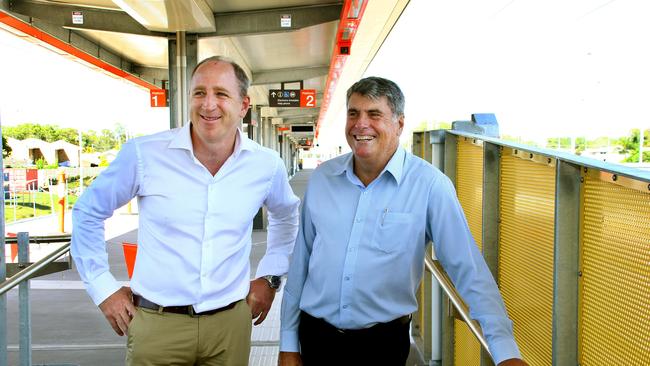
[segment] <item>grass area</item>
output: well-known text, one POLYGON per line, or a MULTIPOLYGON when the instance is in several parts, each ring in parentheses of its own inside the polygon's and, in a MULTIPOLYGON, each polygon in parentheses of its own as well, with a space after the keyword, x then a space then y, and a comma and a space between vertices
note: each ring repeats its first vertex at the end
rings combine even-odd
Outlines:
MULTIPOLYGON (((51 198, 49 192, 38 192, 34 193, 20 193, 11 198, 5 198, 5 222, 11 222, 22 219, 47 215, 52 214, 51 203, 54 202, 55 212, 60 211, 59 199, 58 195, 53 194, 51 198)), ((69 210, 72 207, 78 198, 73 195, 68 195, 66 199, 66 205, 69 210)))
MULTIPOLYGON (((32 192, 18 193, 10 198, 5 195, 5 222, 11 222, 27 218, 42 216, 52 214, 52 204, 54 207, 54 213, 60 212, 59 198, 57 194, 56 186, 53 186, 52 197, 49 191, 39 192, 32 192)), ((78 177, 67 182, 67 186, 68 192, 78 192, 80 183, 78 177)), ((71 209, 78 197, 74 194, 69 194, 66 198, 66 205, 67 209, 71 209)), ((84 178, 84 187, 88 187, 96 177, 92 176, 88 176, 84 178)))

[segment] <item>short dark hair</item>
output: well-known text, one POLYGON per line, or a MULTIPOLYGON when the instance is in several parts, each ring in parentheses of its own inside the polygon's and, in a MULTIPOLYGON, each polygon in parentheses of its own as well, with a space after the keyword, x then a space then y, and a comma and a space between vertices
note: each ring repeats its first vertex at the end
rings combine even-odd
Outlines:
POLYGON ((368 77, 358 81, 349 88, 347 92, 347 96, 346 105, 353 93, 356 93, 374 100, 378 99, 385 95, 392 112, 395 117, 400 117, 404 115, 405 97, 397 84, 390 80, 379 77, 368 77))
POLYGON ((235 62, 231 59, 223 56, 211 56, 199 62, 194 68, 191 74, 191 79, 193 77, 200 66, 206 63, 211 62, 222 62, 230 64, 233 68, 237 79, 239 83, 239 89, 240 95, 243 99, 248 93, 248 89, 250 85, 250 80, 244 70, 235 62))

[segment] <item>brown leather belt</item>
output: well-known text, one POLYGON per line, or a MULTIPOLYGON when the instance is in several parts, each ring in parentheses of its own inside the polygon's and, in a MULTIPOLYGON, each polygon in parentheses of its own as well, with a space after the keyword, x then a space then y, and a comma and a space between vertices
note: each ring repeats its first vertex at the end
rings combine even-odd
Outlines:
POLYGON ((202 312, 195 312, 192 305, 176 306, 168 306, 164 307, 150 301, 143 297, 139 295, 133 294, 133 301, 135 306, 152 310, 159 312, 166 312, 171 313, 188 315, 193 317, 197 316, 212 315, 217 313, 223 311, 231 309, 236 305, 237 301, 223 307, 215 309, 202 312))

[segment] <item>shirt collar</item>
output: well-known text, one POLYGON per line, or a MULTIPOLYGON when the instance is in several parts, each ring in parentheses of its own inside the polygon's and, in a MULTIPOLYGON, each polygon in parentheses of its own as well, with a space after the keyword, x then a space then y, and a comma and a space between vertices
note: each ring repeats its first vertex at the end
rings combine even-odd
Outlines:
POLYGON ((184 125, 178 129, 168 146, 168 148, 178 148, 187 150, 192 151, 192 144, 190 131, 190 127, 191 123, 188 122, 184 125))
MULTIPOLYGON (((191 137, 191 129, 190 131, 191 122, 189 122, 180 128, 172 139, 167 148, 178 148, 193 151, 193 147, 191 137)), ((238 127, 236 134, 236 139, 233 153, 234 157, 238 157, 242 150, 246 150, 253 151, 256 145, 247 137, 243 133, 238 127)))
MULTIPOLYGON (((398 185, 400 184, 402 177, 405 161, 405 150, 399 146, 396 151, 382 171, 379 175, 380 176, 386 171, 392 175, 398 185)), ((338 166, 331 172, 335 175, 340 175, 346 172, 351 176, 354 176, 353 161, 353 154, 349 153, 344 157, 339 166, 338 166)))
POLYGON ((387 170, 393 177, 398 185, 400 184, 402 176, 405 160, 405 150, 398 146, 396 151, 391 158, 383 170, 380 174, 380 177, 387 170))

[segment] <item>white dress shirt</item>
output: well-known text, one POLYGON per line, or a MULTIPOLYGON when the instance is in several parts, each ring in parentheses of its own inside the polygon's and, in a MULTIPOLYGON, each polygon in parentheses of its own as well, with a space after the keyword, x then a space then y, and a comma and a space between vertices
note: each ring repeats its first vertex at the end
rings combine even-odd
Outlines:
POLYGON ((298 227, 298 213, 299 199, 292 193, 283 162, 277 153, 250 140, 238 130, 234 152, 214 176, 194 157, 189 123, 184 127, 134 139, 124 144, 117 157, 83 194, 72 209, 73 228, 71 251, 82 280, 95 304, 99 304, 121 287, 109 270, 104 234, 104 222, 118 208, 137 196, 139 212, 138 251, 131 284, 132 291, 162 306, 193 305, 197 312, 219 308, 246 297, 249 290, 252 222, 260 207, 266 205, 268 212, 267 252, 259 264, 256 276, 286 274, 298 227))

